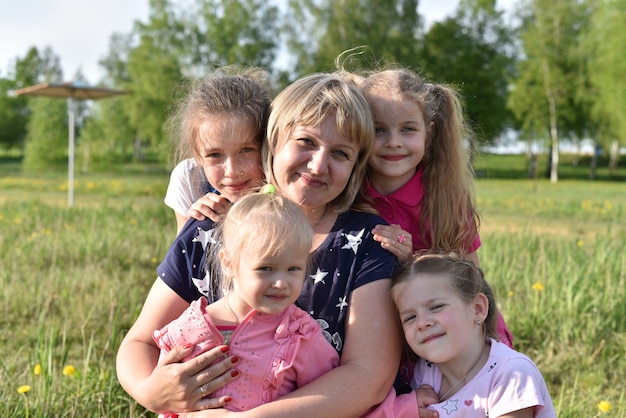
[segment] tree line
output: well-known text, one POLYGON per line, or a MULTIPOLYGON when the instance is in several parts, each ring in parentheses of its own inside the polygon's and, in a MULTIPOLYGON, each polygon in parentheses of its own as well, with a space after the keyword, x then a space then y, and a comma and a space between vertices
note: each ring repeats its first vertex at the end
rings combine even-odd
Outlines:
MULTIPOLYGON (((190 88, 189 82, 221 66, 234 65, 267 68, 278 89, 306 73, 335 70, 335 59, 344 51, 360 47, 348 64, 355 69, 397 64, 413 69, 432 81, 452 85, 460 91, 472 126, 483 144, 492 144, 505 132, 512 130, 522 140, 542 141, 550 155, 550 178, 557 182, 559 140, 577 142, 590 138, 597 146, 610 151, 609 169, 616 171, 620 145, 626 144, 626 54, 626 0, 522 0, 510 15, 497 8, 495 0, 461 0, 453 15, 427 27, 417 10, 419 0, 150 0, 148 21, 136 21, 130 33, 112 33, 107 54, 99 63, 107 74, 97 84, 133 93, 91 104, 77 102, 79 167, 85 170, 109 169, 119 162, 142 158, 142 150, 148 150, 163 162, 169 153, 167 130, 163 128, 171 105, 190 88)), ((9 92, 40 82, 64 82, 59 58, 49 47, 42 50, 32 48, 16 59, 6 75, 0 74, 0 148, 23 150, 25 170, 46 171, 62 165, 67 154, 67 107, 62 99, 14 97, 9 92)), ((80 73, 74 75, 73 81, 86 81, 80 73)))

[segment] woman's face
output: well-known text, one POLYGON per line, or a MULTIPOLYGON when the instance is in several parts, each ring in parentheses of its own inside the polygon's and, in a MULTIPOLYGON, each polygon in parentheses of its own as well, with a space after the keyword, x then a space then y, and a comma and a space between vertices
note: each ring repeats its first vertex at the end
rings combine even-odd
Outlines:
POLYGON ((291 201, 298 204, 306 210, 321 208, 331 202, 342 193, 348 183, 357 159, 359 151, 356 144, 342 138, 338 131, 333 118, 326 118, 317 126, 305 126, 297 125, 291 130, 285 131, 286 138, 280 138, 273 160, 273 170, 278 189, 291 201))

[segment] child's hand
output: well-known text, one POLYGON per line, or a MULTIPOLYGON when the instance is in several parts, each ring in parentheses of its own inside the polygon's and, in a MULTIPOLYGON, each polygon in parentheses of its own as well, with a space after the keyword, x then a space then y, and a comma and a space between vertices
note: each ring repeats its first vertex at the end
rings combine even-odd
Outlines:
POLYGON ((439 397, 435 390, 429 385, 424 384, 415 390, 418 406, 420 408, 424 408, 432 404, 439 402, 439 397))
POLYGON ((401 263, 409 262, 413 254, 412 235, 396 224, 390 225, 378 225, 371 231, 374 235, 374 240, 381 243, 382 248, 386 249, 396 256, 401 263))
POLYGON ((220 221, 222 217, 227 211, 231 204, 231 202, 225 198, 214 193, 208 193, 196 201, 189 210, 187 214, 190 218, 201 220, 208 218, 215 222, 220 221))

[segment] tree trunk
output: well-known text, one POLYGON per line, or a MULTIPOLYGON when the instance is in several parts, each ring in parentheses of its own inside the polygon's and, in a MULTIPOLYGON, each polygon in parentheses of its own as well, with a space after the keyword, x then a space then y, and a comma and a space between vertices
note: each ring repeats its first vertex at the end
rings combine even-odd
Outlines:
POLYGON ((613 140, 611 144, 610 153, 609 164, 608 168, 609 170, 609 174, 614 175, 617 170, 619 158, 619 143, 617 140, 613 140))
POLYGON ((589 179, 591 180, 595 180, 597 173, 597 162, 599 154, 599 144, 595 143, 593 152, 591 157, 591 161, 589 179))
POLYGON ((557 122, 557 109, 556 102, 552 86, 550 74, 550 68, 548 62, 544 59, 543 63, 544 79, 544 86, 549 106, 550 134, 551 140, 550 181, 555 184, 558 180, 559 145, 557 122))

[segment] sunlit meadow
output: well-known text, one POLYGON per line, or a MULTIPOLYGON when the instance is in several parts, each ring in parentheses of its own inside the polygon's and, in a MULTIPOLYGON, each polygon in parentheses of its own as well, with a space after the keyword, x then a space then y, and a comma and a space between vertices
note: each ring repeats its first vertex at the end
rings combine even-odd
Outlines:
MULTIPOLYGON (((0 415, 11 417, 135 417, 152 416, 131 400, 117 384, 114 363, 115 353, 123 335, 137 315, 155 275, 155 268, 176 233, 173 213, 162 204, 168 173, 137 168, 134 172, 107 176, 77 176, 74 208, 67 208, 67 182, 62 174, 38 177, 0 172, 0 232, 0 415)), ((498 180, 488 175, 477 181, 477 192, 482 218, 480 261, 496 293, 500 309, 515 337, 514 346, 534 359, 547 381, 559 417, 626 417, 626 227, 626 182, 566 180, 553 184, 546 180, 498 180)))

